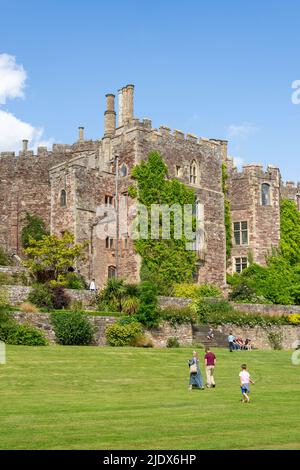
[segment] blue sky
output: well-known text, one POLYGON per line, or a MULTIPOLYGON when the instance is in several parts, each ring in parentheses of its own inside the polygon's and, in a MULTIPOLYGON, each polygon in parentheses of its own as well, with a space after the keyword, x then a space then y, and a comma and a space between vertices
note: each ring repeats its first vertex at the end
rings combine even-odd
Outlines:
MULTIPOLYGON (((77 137, 77 127, 82 124, 86 129, 86 138, 98 139, 102 136, 105 92, 114 92, 127 83, 135 83, 135 116, 151 118, 155 127, 162 124, 201 136, 230 139, 229 153, 245 163, 258 162, 280 166, 284 179, 300 180, 299 138, 300 122, 300 106, 292 103, 292 82, 300 79, 300 2, 295 0, 277 1, 197 0, 153 0, 149 2, 132 0, 107 2, 98 0, 42 0, 11 1, 0 0, 1 21, 0 38, 0 53, 15 57, 15 67, 23 66, 23 91, 7 93, 1 103, 2 123, 8 116, 29 125, 36 141, 73 143, 77 137)), ((6 144, 6 134, 0 120, 0 149, 6 144)), ((16 146, 12 136, 7 147, 16 146)))

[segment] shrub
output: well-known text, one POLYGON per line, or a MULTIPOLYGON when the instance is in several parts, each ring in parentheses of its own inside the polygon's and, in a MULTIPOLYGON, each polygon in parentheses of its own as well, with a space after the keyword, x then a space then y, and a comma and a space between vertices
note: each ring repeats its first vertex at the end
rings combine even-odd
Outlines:
POLYGON ((83 301, 81 300, 73 300, 71 303, 70 307, 71 311, 78 312, 82 312, 84 310, 83 301))
POLYGON ((12 264, 11 259, 6 253, 2 247, 0 247, 0 265, 5 266, 11 265, 12 264))
POLYGON ((106 336, 107 340, 110 345, 115 347, 120 346, 126 346, 133 345, 139 336, 142 332, 142 328, 140 323, 135 322, 123 325, 118 322, 110 325, 106 328, 106 336))
POLYGON ((282 348, 282 346, 283 336, 281 332, 270 332, 268 335, 268 339, 270 344, 274 350, 281 350, 282 348))
POLYGON ((179 348, 180 346, 179 342, 177 337, 169 337, 167 341, 166 347, 169 348, 179 348))
POLYGON ((74 272, 68 272, 64 274, 59 274, 56 280, 52 280, 50 281, 50 285, 54 287, 59 286, 61 286, 70 289, 84 289, 86 288, 86 284, 83 277, 74 272))
POLYGON ((3 311, 7 310, 9 306, 9 303, 7 293, 4 289, 0 289, 0 312, 3 311))
POLYGON ((92 325, 85 314, 78 312, 74 312, 70 313, 51 313, 51 320, 58 343, 64 345, 86 345, 90 344, 93 340, 94 336, 94 329, 92 325))
POLYGON ((25 313, 38 313, 38 309, 31 303, 29 302, 25 302, 20 305, 20 307, 21 311, 25 313))
POLYGON ((195 300, 200 297, 219 297, 221 294, 219 288, 213 285, 206 284, 202 285, 193 284, 185 283, 180 284, 175 284, 173 288, 173 295, 176 297, 190 298, 195 300))
POLYGON ((68 307, 71 301, 70 297, 66 294, 64 287, 62 286, 56 285, 58 286, 51 287, 50 290, 52 292, 53 298, 53 308, 57 310, 64 309, 68 307))
POLYGON ((35 284, 31 292, 29 293, 28 300, 32 303, 38 307, 44 308, 51 309, 55 306, 53 304, 54 302, 54 296, 52 291, 47 284, 35 284))
POLYGON ((197 317, 195 313, 191 308, 187 307, 183 308, 175 307, 169 307, 160 311, 160 315, 161 319, 167 321, 174 326, 182 324, 196 323, 197 317))
POLYGON ((131 345, 135 347, 152 348, 154 347, 153 343, 150 337, 142 333, 140 334, 138 334, 133 340, 131 345))
POLYGON ((282 316, 283 317, 265 316, 261 314, 246 314, 236 311, 229 302, 225 301, 211 302, 203 300, 197 300, 194 305, 195 310, 198 316, 198 320, 200 324, 212 324, 216 325, 227 324, 234 324, 238 326, 251 326, 249 327, 259 326, 266 327, 274 325, 284 325, 288 324, 288 317, 282 316))
POLYGON ((289 315, 288 316, 288 322, 292 324, 293 325, 300 325, 300 314, 291 314, 289 315))
POLYGON ((24 324, 25 325, 18 324, 9 328, 8 334, 6 340, 8 344, 16 345, 37 346, 44 346, 48 344, 44 336, 43 332, 31 326, 24 324))
POLYGON ((135 314, 136 314, 139 308, 139 301, 137 297, 133 296, 126 296, 122 302, 122 311, 130 315, 135 314))
POLYGON ((148 328, 156 328, 159 324, 159 314, 157 304, 157 290, 156 286, 148 281, 144 281, 146 282, 141 283, 140 288, 139 308, 136 317, 138 321, 148 328))

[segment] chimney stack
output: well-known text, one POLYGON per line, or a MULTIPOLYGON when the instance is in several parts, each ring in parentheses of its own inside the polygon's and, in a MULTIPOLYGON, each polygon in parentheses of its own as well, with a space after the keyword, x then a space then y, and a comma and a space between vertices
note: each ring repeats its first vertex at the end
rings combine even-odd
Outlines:
POLYGON ((116 125, 116 121, 115 102, 114 104, 115 99, 115 95, 111 94, 107 94, 106 97, 106 110, 104 114, 104 136, 107 137, 112 137, 115 133, 116 125))
POLYGON ((24 152, 22 153, 27 153, 28 151, 28 141, 27 139, 23 139, 22 141, 23 145, 22 151, 24 152))
POLYGON ((130 84, 125 87, 119 90, 118 98, 119 104, 118 109, 119 113, 118 120, 118 125, 119 127, 123 125, 134 117, 134 85, 130 84))
POLYGON ((78 127, 79 133, 78 138, 78 142, 83 142, 84 140, 84 127, 78 127))
POLYGON ((124 126, 123 125, 123 89, 119 89, 118 92, 118 127, 124 126))

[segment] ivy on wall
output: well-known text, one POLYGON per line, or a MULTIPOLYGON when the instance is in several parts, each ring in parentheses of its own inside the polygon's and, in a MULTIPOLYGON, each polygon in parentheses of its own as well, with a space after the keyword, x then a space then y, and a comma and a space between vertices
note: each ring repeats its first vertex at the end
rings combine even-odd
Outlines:
POLYGON ((283 256, 291 265, 295 265, 300 263, 300 213, 298 210, 295 201, 285 199, 281 201, 280 212, 280 227, 281 237, 280 246, 281 252, 283 256))
POLYGON ((228 177, 227 168, 226 164, 223 161, 222 166, 222 189, 224 196, 224 219, 226 235, 226 256, 227 266, 231 256, 232 244, 232 231, 231 216, 231 212, 230 201, 229 203, 227 192, 228 194, 227 185, 227 181, 228 177))
MULTIPOLYGON (((193 280, 193 275, 196 269, 197 256, 195 252, 186 250, 186 244, 187 240, 184 236, 180 239, 174 239, 174 217, 172 213, 170 219, 171 236, 170 239, 151 239, 150 235, 151 231, 151 221, 150 212, 152 204, 165 204, 170 207, 174 204, 180 204, 181 206, 185 204, 195 205, 195 192, 177 180, 167 178, 168 169, 159 152, 154 151, 148 154, 148 159, 142 162, 133 169, 132 174, 137 184, 135 188, 129 188, 129 195, 138 199, 139 203, 144 205, 147 209, 149 214, 148 231, 149 235, 148 239, 139 239, 135 241, 135 247, 138 254, 142 257, 141 280, 149 280, 158 285, 161 293, 167 293, 169 288, 175 283, 188 282, 193 280)), ((160 229, 161 227, 161 217, 160 219, 160 229)))

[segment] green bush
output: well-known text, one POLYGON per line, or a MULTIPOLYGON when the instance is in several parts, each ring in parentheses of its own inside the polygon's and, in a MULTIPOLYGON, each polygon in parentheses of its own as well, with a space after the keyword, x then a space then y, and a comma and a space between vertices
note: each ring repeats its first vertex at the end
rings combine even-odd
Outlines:
POLYGON ((93 341, 94 337, 94 329, 92 325, 85 314, 78 312, 74 312, 70 313, 51 313, 51 320, 58 343, 64 345, 88 345, 93 341))
POLYGON ((141 335, 142 331, 142 327, 140 323, 136 322, 125 324, 121 324, 118 322, 111 325, 106 328, 106 337, 109 344, 116 347, 134 345, 135 340, 141 335))
POLYGON ((28 298, 29 301, 38 307, 50 309, 54 308, 53 307, 54 297, 53 292, 48 288, 50 287, 46 284, 35 284, 33 287, 32 291, 29 293, 28 298))
POLYGON ((282 346, 283 336, 281 332, 270 332, 268 335, 268 339, 271 346, 274 350, 281 350, 282 348, 282 346))
POLYGON ((160 318, 159 317, 157 293, 157 289, 155 285, 148 281, 140 283, 140 288, 139 307, 135 317, 139 320, 138 321, 148 328, 154 328, 158 326, 160 318))
POLYGON ((187 307, 183 308, 175 307, 170 307, 163 309, 160 311, 160 315, 161 319, 166 321, 173 325, 174 326, 184 324, 195 323, 197 319, 197 317, 195 313, 191 308, 187 307))
POLYGON ((0 265, 4 266, 8 266, 12 264, 11 258, 8 256, 2 247, 0 247, 0 265))
POLYGON ((181 284, 175 284, 173 288, 173 296, 178 297, 189 298, 195 300, 200 297, 204 298, 209 297, 220 297, 221 293, 220 289, 214 285, 206 284, 201 285, 195 284, 183 283, 181 284))
POLYGON ((3 288, 1 289, 0 290, 0 312, 2 311, 6 311, 9 307, 9 303, 7 293, 3 288))
POLYGON ((7 336, 6 341, 9 344, 15 345, 38 346, 44 346, 48 344, 44 336, 43 332, 31 326, 24 324, 19 324, 10 328, 7 336))
POLYGON ((266 316, 259 314, 245 314, 234 310, 234 309, 230 303, 226 301, 211 302, 203 300, 199 300, 195 302, 194 307, 198 317, 199 324, 212 324, 216 325, 227 324, 234 324, 238 326, 250 326, 248 327, 260 326, 265 327, 275 325, 284 325, 289 324, 288 317, 283 316, 281 317, 276 317, 266 316))
POLYGON ((179 341, 177 337, 169 337, 167 341, 166 347, 169 348, 179 348, 180 346, 179 341))

